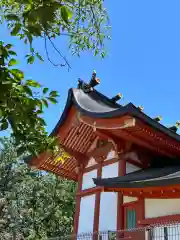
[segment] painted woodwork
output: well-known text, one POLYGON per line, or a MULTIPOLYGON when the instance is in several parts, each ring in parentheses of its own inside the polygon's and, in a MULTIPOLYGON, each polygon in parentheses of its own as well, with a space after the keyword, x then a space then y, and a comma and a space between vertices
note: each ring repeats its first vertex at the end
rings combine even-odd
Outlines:
MULTIPOLYGON (((171 158, 180 157, 180 146, 178 138, 172 137, 173 133, 167 134, 166 128, 160 125, 159 128, 153 127, 156 123, 151 125, 142 120, 145 114, 142 113, 140 118, 135 115, 125 111, 121 116, 117 116, 102 118, 95 116, 82 114, 72 101, 66 113, 66 117, 63 124, 57 124, 52 134, 59 138, 60 144, 71 157, 67 157, 64 163, 59 161, 60 155, 52 156, 46 153, 41 154, 30 161, 29 164, 39 169, 53 172, 62 178, 66 178, 77 182, 76 206, 74 220, 74 234, 81 233, 85 231, 96 232, 100 230, 121 230, 125 228, 137 227, 160 223, 165 223, 168 221, 175 221, 180 222, 180 185, 162 186, 136 189, 99 187, 95 186, 92 179, 97 177, 102 178, 120 177, 124 175, 143 168, 148 168, 151 162, 152 156, 167 156, 171 158)), ((81 90, 88 94, 93 93, 94 89, 89 84, 81 86, 81 90)), ((112 100, 104 97, 106 102, 112 106, 112 100)), ((123 107, 124 106, 114 105, 114 109, 123 107)), ((143 240, 142 236, 139 235, 135 238, 143 240)), ((97 240, 95 235, 92 240, 97 240)))
POLYGON ((98 163, 105 160, 107 157, 110 151, 111 152, 112 150, 116 151, 116 147, 113 141, 112 141, 108 139, 104 139, 96 138, 96 142, 93 144, 93 148, 91 148, 91 150, 87 152, 87 156, 90 158, 91 157, 93 157, 97 163, 98 163))

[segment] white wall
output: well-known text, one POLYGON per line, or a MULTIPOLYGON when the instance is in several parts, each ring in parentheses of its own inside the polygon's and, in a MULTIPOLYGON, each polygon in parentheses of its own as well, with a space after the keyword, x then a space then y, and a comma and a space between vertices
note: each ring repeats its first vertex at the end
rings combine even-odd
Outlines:
POLYGON ((134 165, 127 162, 126 163, 126 174, 140 170, 140 168, 134 165))
POLYGON ((107 160, 109 160, 113 159, 117 157, 116 152, 117 151, 111 150, 108 154, 106 159, 105 158, 105 162, 107 160))
POLYGON ((93 166, 97 164, 94 158, 92 156, 89 160, 87 165, 86 168, 89 167, 93 166))
POLYGON ((151 218, 163 216, 178 214, 180 214, 180 199, 145 199, 145 218, 151 218))
MULTIPOLYGON (((100 206, 100 210, 99 227, 99 231, 108 230, 116 230, 117 220, 117 193, 109 192, 103 192, 101 193, 100 206)), ((117 177, 118 175, 118 162, 102 167, 102 178, 106 178, 117 177)))
POLYGON ((118 175, 118 162, 111 164, 103 167, 102 170, 102 178, 106 178, 117 177, 118 175))
POLYGON ((95 201, 95 194, 88 196, 86 196, 81 198, 80 209, 79 223, 78 230, 78 234, 88 232, 93 232, 94 215, 95 201))
POLYGON ((135 197, 133 197, 123 196, 123 203, 127 203, 131 202, 136 201, 139 199, 135 197))
POLYGON ((99 231, 116 230, 117 226, 117 193, 109 192, 103 192, 101 193, 100 208, 99 227, 99 231))
POLYGON ((93 178, 97 178, 97 169, 96 169, 94 170, 93 170, 89 172, 83 174, 82 185, 82 190, 83 190, 94 187, 96 186, 93 181, 93 178))

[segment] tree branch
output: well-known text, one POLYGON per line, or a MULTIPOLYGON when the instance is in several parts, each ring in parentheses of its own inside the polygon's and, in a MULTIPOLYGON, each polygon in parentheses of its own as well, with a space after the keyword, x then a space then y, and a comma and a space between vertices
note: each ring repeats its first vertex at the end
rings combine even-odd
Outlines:
POLYGON ((63 65, 62 63, 58 64, 54 63, 51 59, 49 55, 48 49, 47 46, 47 36, 48 35, 44 34, 44 40, 46 55, 48 60, 53 66, 58 67, 56 66, 65 67, 67 64, 68 66, 68 71, 70 67, 71 68, 69 64, 66 59, 55 46, 54 44, 51 39, 48 37, 49 41, 50 39, 51 41, 50 41, 52 45, 59 54, 63 59, 65 62, 63 65))

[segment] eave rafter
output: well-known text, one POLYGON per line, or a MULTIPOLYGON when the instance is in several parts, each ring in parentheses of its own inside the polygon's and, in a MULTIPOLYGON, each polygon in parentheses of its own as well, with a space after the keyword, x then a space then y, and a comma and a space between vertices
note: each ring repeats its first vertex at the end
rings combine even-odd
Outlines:
POLYGON ((154 188, 150 187, 142 188, 116 188, 104 187, 103 190, 105 192, 120 192, 125 196, 135 197, 142 198, 160 198, 164 199, 169 198, 180 198, 180 186, 176 185, 175 186, 171 186, 163 187, 164 186, 154 188))
POLYGON ((49 163, 44 163, 43 165, 39 167, 39 169, 47 171, 51 171, 56 173, 57 175, 61 175, 63 174, 66 178, 67 176, 71 179, 76 180, 77 178, 77 174, 75 174, 69 171, 61 166, 62 167, 54 166, 53 164, 49 163))
POLYGON ((168 153, 169 152, 164 151, 157 147, 151 146, 153 145, 147 142, 142 139, 139 138, 132 135, 132 133, 131 133, 126 130, 117 130, 119 131, 112 130, 112 134, 113 134, 117 137, 118 137, 122 138, 128 141, 130 140, 131 141, 137 144, 138 145, 142 146, 148 149, 154 151, 152 152, 156 152, 162 155, 168 156, 169 157, 173 157, 173 155, 168 153))
POLYGON ((130 120, 133 118, 129 116, 124 116, 120 118, 106 119, 98 119, 100 118, 95 119, 87 116, 81 116, 81 117, 86 125, 87 124, 95 128, 94 131, 99 131, 97 132, 110 136, 113 140, 113 135, 120 138, 123 138, 128 141, 128 140, 133 142, 141 146, 143 146, 162 155, 168 156, 173 158, 177 154, 177 150, 178 150, 180 155, 180 147, 177 147, 177 144, 175 141, 176 145, 170 144, 171 139, 163 134, 159 133, 160 132, 157 133, 152 129, 144 124, 140 121, 136 119, 135 120, 135 124, 136 125, 123 128, 123 124, 125 126, 126 121, 130 120), (99 129, 98 126, 102 126, 99 129), (117 127, 119 124, 119 128, 117 127), (117 126, 113 128, 113 126, 117 126), (172 150, 176 150, 176 152, 174 151, 172 150))
POLYGON ((152 144, 158 145, 165 150, 165 149, 169 152, 173 153, 177 155, 177 152, 180 156, 180 147, 179 143, 160 132, 156 131, 156 130, 151 128, 138 120, 137 119, 136 123, 139 129, 140 130, 135 133, 139 136, 143 136, 145 140, 150 139, 152 139, 152 144))

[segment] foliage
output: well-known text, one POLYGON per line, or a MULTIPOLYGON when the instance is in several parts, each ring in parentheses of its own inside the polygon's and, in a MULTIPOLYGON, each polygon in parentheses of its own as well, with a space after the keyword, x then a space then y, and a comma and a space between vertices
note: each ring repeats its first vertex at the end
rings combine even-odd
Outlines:
POLYGON ((55 46, 52 40, 63 35, 69 36, 70 40, 70 47, 73 54, 80 54, 80 52, 89 50, 93 51, 95 55, 99 54, 103 57, 105 56, 104 45, 104 40, 109 37, 109 25, 106 10, 103 6, 103 0, 47 0, 2 0, 0 6, 3 13, 2 16, 2 20, 6 20, 12 36, 17 36, 30 46, 30 52, 27 56, 29 64, 34 62, 34 57, 38 57, 41 61, 43 59, 38 53, 34 51, 33 44, 33 39, 37 37, 43 38, 44 40, 47 55, 49 59, 47 48, 47 39, 65 62, 60 64, 53 64, 55 65, 66 66, 70 67, 66 59, 55 46))
POLYGON ((20 239, 37 240, 63 236, 71 233, 72 230, 74 209, 74 199, 75 183, 60 179, 51 174, 44 174, 41 172, 34 171, 28 168, 22 161, 22 157, 17 159, 17 153, 12 140, 10 141, 6 139, 3 142, 3 150, 1 150, 0 173, 0 239, 6 240, 13 239, 19 240, 20 239))
MULTIPOLYGON (((68 61, 54 43, 53 39, 64 35, 69 37, 69 46, 73 54, 80 54, 81 51, 91 50, 95 55, 99 54, 103 57, 105 56, 104 45, 104 41, 108 35, 108 20, 105 8, 103 6, 103 0, 20 0, 0 0, 1 23, 6 24, 12 36, 17 37, 30 47, 30 52, 26 55, 27 63, 33 64, 36 57, 43 62, 43 57, 39 54, 38 49, 33 49, 33 40, 40 37, 44 42, 46 55, 49 61, 55 66, 66 66, 70 68, 68 61), (62 59, 63 63, 56 64, 51 60, 47 46, 48 41, 62 59)), ((49 102, 55 104, 57 101, 58 93, 54 91, 49 92, 48 88, 41 89, 41 85, 37 82, 33 80, 24 80, 24 73, 13 66, 17 64, 16 53, 12 49, 12 45, 0 42, 0 130, 3 131, 9 128, 12 130, 12 134, 15 138, 18 152, 20 154, 25 151, 36 155, 48 149, 58 152, 60 149, 57 143, 57 138, 49 137, 45 129, 46 124, 41 116, 44 107, 48 107, 49 102)))
POLYGON ((36 154, 44 150, 53 148, 55 143, 56 139, 47 137, 47 133, 45 130, 45 122, 41 116, 43 112, 44 107, 48 107, 48 102, 55 103, 58 101, 56 99, 59 94, 55 91, 49 92, 48 88, 42 89, 42 93, 36 93, 34 89, 41 89, 41 85, 33 79, 24 80, 24 73, 18 69, 14 67, 17 63, 17 60, 13 57, 17 54, 10 48, 13 47, 9 44, 4 46, 3 42, 0 42, 0 130, 5 130, 11 127, 12 133, 16 140, 16 144, 18 147, 17 151, 20 155, 23 151, 27 151, 36 154))

